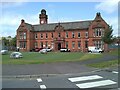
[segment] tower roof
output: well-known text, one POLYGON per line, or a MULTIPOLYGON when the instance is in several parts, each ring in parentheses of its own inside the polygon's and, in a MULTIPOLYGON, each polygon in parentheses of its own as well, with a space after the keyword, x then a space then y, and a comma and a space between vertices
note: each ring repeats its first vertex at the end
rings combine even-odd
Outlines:
POLYGON ((46 10, 44 9, 42 9, 41 12, 41 14, 46 14, 46 10))

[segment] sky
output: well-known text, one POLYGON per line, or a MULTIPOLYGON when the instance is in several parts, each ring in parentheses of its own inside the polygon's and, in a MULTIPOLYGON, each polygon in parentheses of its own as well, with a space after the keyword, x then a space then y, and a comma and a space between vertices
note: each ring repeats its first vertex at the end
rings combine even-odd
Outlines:
POLYGON ((31 25, 39 24, 39 15, 41 11, 41 9, 45 9, 47 13, 48 17, 48 23, 69 22, 79 21, 88 20, 94 20, 95 17, 97 12, 100 12, 103 19, 110 25, 112 25, 113 29, 113 34, 114 36, 118 36, 118 0, 112 0, 114 1, 109 0, 109 1, 107 0, 103 2, 99 1, 101 2, 32 2, 26 1, 28 2, 23 2, 19 0, 19 2, 1 2, 0 5, 0 25, 0 37, 5 37, 10 36, 14 37, 16 35, 16 31, 18 28, 21 22, 21 19, 24 19, 26 23, 33 24, 31 25))

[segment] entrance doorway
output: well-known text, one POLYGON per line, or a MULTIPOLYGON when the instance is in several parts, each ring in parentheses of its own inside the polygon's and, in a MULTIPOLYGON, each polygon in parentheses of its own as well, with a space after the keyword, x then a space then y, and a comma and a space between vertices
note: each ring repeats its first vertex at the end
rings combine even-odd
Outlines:
POLYGON ((61 48, 61 43, 58 43, 58 50, 62 49, 61 48))

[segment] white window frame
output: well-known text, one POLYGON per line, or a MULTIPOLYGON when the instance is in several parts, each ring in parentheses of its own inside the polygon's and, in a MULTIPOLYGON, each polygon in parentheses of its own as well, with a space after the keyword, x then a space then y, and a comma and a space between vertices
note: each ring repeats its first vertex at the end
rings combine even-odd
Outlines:
POLYGON ((81 45, 81 41, 78 41, 78 49, 80 49, 81 45))
POLYGON ((38 36, 36 32, 35 37, 35 39, 38 39, 38 36))
POLYGON ((81 36, 79 31, 78 34, 78 38, 82 37, 81 36))
POLYGON ((46 33, 46 40, 48 37, 48 33, 46 33))
POLYGON ((88 38, 88 32, 85 32, 85 37, 88 38))
POLYGON ((66 41, 66 48, 68 48, 68 41, 66 41))
POLYGON ((24 32, 23 35, 23 39, 26 39, 26 32, 24 32))
POLYGON ((75 38, 75 34, 76 33, 72 32, 72 38, 75 38))
POLYGON ((66 38, 68 38, 68 32, 66 32, 66 38))
POLYGON ((43 33, 41 33, 40 36, 41 39, 43 39, 43 33))
POLYGON ((72 49, 75 49, 75 41, 72 41, 72 49))

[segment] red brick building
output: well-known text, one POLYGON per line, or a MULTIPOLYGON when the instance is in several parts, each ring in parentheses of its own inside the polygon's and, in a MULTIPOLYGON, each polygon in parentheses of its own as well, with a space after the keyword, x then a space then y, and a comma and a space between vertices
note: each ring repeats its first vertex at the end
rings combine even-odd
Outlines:
POLYGON ((95 46, 99 48, 105 49, 107 46, 101 39, 101 38, 104 34, 104 29, 105 31, 107 27, 108 29, 108 25, 101 16, 101 14, 100 13, 96 13, 96 15, 94 19, 92 20, 81 21, 75 22, 70 22, 52 23, 48 23, 48 15, 46 15, 46 11, 43 9, 42 8, 41 13, 39 16, 40 23, 36 25, 34 25, 26 23, 22 18, 21 23, 17 30, 17 45, 20 49, 22 51, 29 51, 37 47, 39 48, 44 47, 49 47, 56 51, 63 47, 68 48, 72 51, 86 51, 88 48, 88 46, 95 46))

